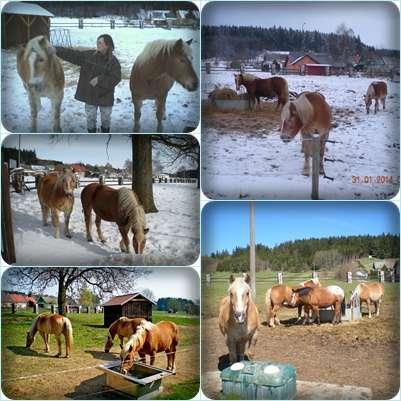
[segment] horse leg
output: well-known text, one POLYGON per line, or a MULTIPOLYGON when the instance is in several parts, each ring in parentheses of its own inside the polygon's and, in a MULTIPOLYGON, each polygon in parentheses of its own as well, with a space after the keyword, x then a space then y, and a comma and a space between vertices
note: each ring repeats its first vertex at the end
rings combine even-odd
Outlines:
POLYGON ((304 165, 302 173, 302 175, 307 176, 311 175, 310 174, 310 164, 309 160, 311 155, 311 143, 308 143, 311 141, 304 141, 303 139, 302 144, 301 152, 304 153, 304 165))
POLYGON ((37 132, 37 119, 38 107, 38 103, 35 95, 29 91, 28 92, 29 102, 30 106, 31 116, 30 131, 33 132, 37 132))
POLYGON ((376 315, 378 318, 380 311, 381 299, 379 299, 376 303, 376 315))
POLYGON ((58 354, 57 352, 56 357, 59 357, 57 358, 61 357, 61 341, 60 334, 57 335, 56 333, 56 339, 58 347, 58 354))
POLYGON ((120 340, 120 349, 123 349, 123 341, 124 337, 122 335, 118 335, 118 336, 120 340))
POLYGON ((376 97, 375 102, 374 113, 376 114, 379 109, 379 102, 377 98, 376 97))
POLYGON ((134 115, 134 132, 139 132, 140 130, 140 123, 139 123, 141 116, 141 110, 143 102, 141 100, 134 98, 133 97, 134 115))
POLYGON ((157 132, 163 132, 163 127, 162 120, 164 119, 165 113, 165 108, 166 96, 162 96, 158 98, 156 98, 156 108, 157 128, 157 132))
POLYGON ((48 343, 46 338, 46 334, 40 331, 40 334, 43 339, 45 346, 44 352, 48 353, 49 352, 48 347, 48 343))
POLYGON ((367 302, 368 311, 369 315, 369 319, 373 318, 372 317, 371 310, 371 303, 370 299, 367 299, 366 303, 367 302))
POLYGON ((155 361, 156 353, 155 351, 151 351, 150 358, 150 365, 153 366, 155 361))
POLYGON ((91 234, 92 224, 92 207, 88 204, 84 204, 84 202, 81 203, 83 203, 84 215, 85 220, 86 232, 87 241, 89 242, 93 242, 93 239, 91 234))
POLYGON ((55 228, 55 236, 56 238, 60 238, 60 226, 59 217, 57 209, 53 208, 51 210, 52 223, 55 228))
POLYGON ((238 361, 242 361, 245 359, 245 355, 246 341, 243 341, 242 339, 238 341, 236 345, 237 351, 238 361))
POLYGON ((70 210, 65 212, 64 213, 64 233, 67 238, 71 238, 72 236, 69 230, 69 223, 72 210, 70 210))
POLYGON ((42 215, 42 220, 43 226, 47 226, 48 225, 49 209, 48 207, 41 203, 42 215))
POLYGON ((273 325, 272 327, 274 327, 274 323, 278 325, 280 325, 280 321, 277 315, 278 311, 280 308, 280 306, 278 305, 274 305, 272 309, 273 325))
POLYGON ((63 98, 63 92, 60 96, 56 98, 52 98, 51 101, 53 117, 53 132, 63 132, 61 131, 60 118, 60 111, 61 105, 63 98))
POLYGON ((301 316, 302 312, 302 305, 300 305, 297 307, 298 311, 298 317, 296 323, 296 324, 300 322, 302 318, 301 316))
POLYGON ((237 362, 237 356, 236 343, 234 339, 227 337, 227 341, 226 342, 229 352, 229 356, 230 364, 237 362))
POLYGON ((101 218, 100 216, 96 214, 96 216, 95 223, 99 240, 103 243, 107 242, 103 236, 101 229, 101 218))
POLYGON ((313 309, 313 313, 315 313, 317 317, 317 320, 319 326, 320 324, 320 311, 319 307, 314 307, 313 309))
POLYGON ((255 348, 256 350, 257 336, 257 332, 256 330, 249 340, 248 345, 248 357, 249 359, 253 359, 255 348))
POLYGON ((382 98, 382 102, 383 110, 385 110, 385 104, 386 98, 384 98, 386 97, 382 98))
POLYGON ((128 236, 129 226, 118 226, 122 237, 122 239, 120 242, 120 248, 122 252, 129 253, 129 240, 128 236))

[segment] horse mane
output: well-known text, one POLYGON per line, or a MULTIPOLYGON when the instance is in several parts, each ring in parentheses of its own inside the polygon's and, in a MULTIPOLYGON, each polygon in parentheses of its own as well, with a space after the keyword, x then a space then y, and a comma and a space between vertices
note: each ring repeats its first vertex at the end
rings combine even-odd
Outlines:
POLYGON ((127 188, 123 187, 118 190, 118 201, 119 209, 123 216, 124 217, 128 218, 130 226, 135 233, 144 232, 141 229, 145 228, 146 224, 145 213, 143 207, 140 203, 135 193, 131 190, 127 188))
POLYGON ((45 315, 46 314, 41 314, 37 316, 36 316, 34 320, 32 322, 29 332, 30 335, 34 335, 32 334, 35 329, 37 326, 38 321, 41 317, 45 315))
POLYGON ((313 289, 314 288, 308 287, 302 287, 298 289, 294 289, 293 291, 298 293, 301 296, 305 296, 309 294, 313 289))
POLYGON ((151 323, 146 321, 145 323, 145 321, 138 325, 135 333, 129 337, 128 341, 126 343, 123 348, 124 353, 128 353, 131 346, 134 347, 134 345, 138 344, 138 349, 141 349, 146 340, 146 334, 149 329, 150 326, 146 325, 146 323, 151 323))
POLYGON ((45 59, 49 59, 49 54, 47 51, 46 52, 48 46, 46 46, 46 49, 39 44, 45 39, 45 43, 48 42, 44 35, 40 35, 30 40, 25 47, 24 58, 26 60, 31 52, 35 52, 41 57, 45 59))
POLYGON ((293 104, 301 121, 304 126, 307 125, 312 118, 314 110, 312 105, 308 99, 307 98, 305 94, 301 94, 298 98, 291 102, 289 102, 289 105, 293 104))

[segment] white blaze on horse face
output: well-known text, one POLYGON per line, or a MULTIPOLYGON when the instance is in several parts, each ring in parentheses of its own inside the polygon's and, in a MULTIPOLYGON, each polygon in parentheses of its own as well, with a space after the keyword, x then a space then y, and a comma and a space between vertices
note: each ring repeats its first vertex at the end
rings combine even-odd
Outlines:
POLYGON ((295 306, 297 302, 297 296, 300 296, 295 292, 293 292, 291 298, 290 304, 291 306, 295 306))
POLYGON ((235 320, 239 323, 244 323, 247 315, 247 311, 249 298, 250 294, 250 289, 249 285, 245 283, 243 279, 237 278, 232 284, 229 289, 230 297, 230 301, 233 309, 234 315, 235 320))

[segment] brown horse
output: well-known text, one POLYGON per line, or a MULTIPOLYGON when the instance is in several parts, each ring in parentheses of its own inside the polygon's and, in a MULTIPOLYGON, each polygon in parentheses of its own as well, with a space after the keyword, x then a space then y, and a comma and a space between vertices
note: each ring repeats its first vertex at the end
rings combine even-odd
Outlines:
POLYGON ((293 295, 291 301, 291 303, 294 307, 300 303, 304 304, 306 318, 304 324, 310 321, 309 311, 313 311, 313 315, 317 317, 318 324, 320 325, 320 308, 334 307, 334 314, 332 323, 335 324, 341 322, 341 305, 344 301, 344 298, 326 288, 320 287, 316 287, 312 288, 308 287, 301 287, 303 288, 293 289, 293 295))
POLYGON ((37 192, 42 211, 42 221, 44 226, 47 226, 47 222, 50 210, 53 225, 55 228, 55 234, 56 238, 60 238, 60 232, 59 211, 63 212, 65 223, 64 233, 67 238, 71 238, 71 234, 69 230, 69 222, 74 203, 74 190, 77 186, 76 178, 72 171, 64 168, 61 172, 49 174, 39 178, 37 192))
POLYGON ((161 321, 156 324, 144 320, 137 327, 135 334, 132 335, 122 349, 120 354, 121 364, 121 373, 127 373, 134 363, 135 354, 138 353, 142 359, 146 355, 150 355, 150 365, 154 365, 156 354, 159 352, 165 352, 167 359, 167 369, 175 373, 176 372, 175 357, 176 350, 179 340, 179 331, 177 326, 175 323, 168 321, 161 321))
POLYGON ((45 351, 46 353, 50 352, 49 345, 49 334, 55 334, 58 346, 58 352, 56 357, 60 357, 62 352, 60 335, 63 334, 65 338, 66 350, 66 358, 68 358, 70 353, 73 342, 73 332, 71 323, 69 319, 63 316, 56 314, 42 314, 37 316, 32 323, 31 327, 26 336, 26 348, 30 348, 34 340, 36 333, 39 331, 45 343, 45 351))
POLYGON ((351 303, 356 297, 360 297, 360 305, 362 302, 366 302, 368 309, 369 314, 369 318, 372 318, 371 307, 371 303, 374 303, 375 307, 375 313, 378 318, 380 311, 380 305, 384 296, 384 285, 381 283, 370 283, 368 284, 364 283, 360 283, 354 290, 351 296, 350 301, 351 303))
POLYGON ((168 93, 171 88, 176 81, 189 91, 195 91, 198 87, 199 81, 192 64, 192 52, 191 47, 192 39, 186 42, 181 39, 177 40, 156 40, 147 44, 143 50, 137 57, 131 71, 130 82, 130 87, 134 109, 134 132, 140 132, 140 122, 142 104, 144 99, 154 99, 156 104, 157 132, 162 132, 163 128, 162 121, 165 116, 165 105, 168 93))
POLYGON ((23 82, 23 84, 28 94, 31 113, 31 122, 30 129, 33 133, 37 131, 37 114, 41 107, 41 97, 47 97, 51 99, 53 118, 53 132, 61 132, 60 119, 60 109, 64 94, 65 77, 62 65, 55 53, 55 49, 44 36, 37 36, 29 41, 25 47, 20 47, 17 52, 17 70, 23 82))
POLYGON ((249 78, 249 74, 234 74, 237 92, 242 84, 245 87, 247 91, 249 99, 249 108, 250 110, 255 103, 256 98, 260 110, 260 97, 272 98, 277 97, 278 101, 276 110, 278 110, 281 104, 282 108, 288 101, 289 94, 288 91, 288 83, 283 77, 274 77, 265 79, 255 78, 251 75, 249 78))
POLYGON ((226 342, 229 352, 229 358, 231 364, 244 359, 245 352, 247 344, 249 349, 256 346, 257 332, 260 326, 259 314, 256 306, 252 299, 250 284, 250 277, 247 273, 241 278, 234 278, 233 274, 230 277, 230 285, 228 291, 228 295, 221 300, 219 310, 219 327, 221 332, 226 338, 226 342))
POLYGON ((135 318, 121 317, 115 321, 110 325, 105 345, 104 353, 108 353, 113 345, 113 341, 116 335, 118 335, 120 342, 120 348, 123 349, 123 339, 129 337, 135 333, 137 328, 145 319, 141 318, 135 318))
POLYGON ((129 242, 128 233, 131 228, 133 235, 132 242, 135 253, 142 254, 144 250, 146 242, 146 235, 149 230, 146 226, 146 221, 144 209, 135 193, 131 190, 123 187, 117 190, 101 184, 95 183, 91 183, 84 188, 81 193, 81 200, 85 218, 87 238, 89 242, 93 241, 91 233, 92 219, 92 208, 96 216, 95 222, 99 239, 102 243, 106 242, 101 230, 101 220, 111 221, 116 223, 122 236, 120 243, 120 251, 129 253, 129 242))
POLYGON ((366 95, 364 95, 364 99, 366 107, 367 114, 369 114, 371 104, 373 100, 375 100, 374 113, 376 114, 379 109, 379 102, 380 100, 385 111, 385 104, 387 93, 387 84, 382 81, 374 81, 368 87, 366 95))
POLYGON ((277 316, 278 310, 282 307, 292 308, 297 307, 298 309, 298 315, 297 324, 301 319, 301 315, 303 304, 300 300, 296 305, 292 305, 291 301, 293 293, 293 289, 304 287, 308 287, 312 288, 316 287, 320 287, 321 285, 318 279, 314 278, 303 282, 298 285, 293 286, 283 285, 277 285, 267 290, 265 300, 266 309, 267 321, 270 327, 275 327, 275 324, 280 325, 280 321, 277 316))
POLYGON ((317 132, 320 138, 320 174, 324 174, 324 170, 323 161, 325 149, 325 143, 328 138, 331 125, 331 111, 330 107, 325 100, 324 96, 317 92, 303 92, 296 100, 288 102, 284 107, 281 114, 281 139, 285 142, 290 142, 301 130, 302 140, 302 150, 305 159, 304 162, 303 175, 309 176, 310 172, 309 158, 312 156, 312 135, 317 132))

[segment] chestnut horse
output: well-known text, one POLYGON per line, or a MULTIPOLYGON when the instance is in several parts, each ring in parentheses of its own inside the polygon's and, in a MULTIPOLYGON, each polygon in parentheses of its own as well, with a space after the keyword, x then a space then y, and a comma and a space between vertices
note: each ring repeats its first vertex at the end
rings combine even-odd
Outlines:
POLYGON ((228 291, 229 295, 223 298, 220 303, 218 320, 221 333, 225 336, 229 354, 230 364, 243 360, 247 344, 250 351, 251 346, 255 347, 257 338, 257 332, 260 326, 259 314, 256 306, 252 299, 250 284, 250 277, 247 273, 241 278, 234 278, 233 274, 230 277, 230 285, 228 291))
POLYGON ((110 325, 105 345, 104 353, 108 353, 113 345, 113 341, 116 335, 118 335, 120 342, 120 349, 124 348, 123 347, 123 342, 124 338, 127 338, 134 334, 139 324, 146 320, 142 318, 135 318, 121 317, 115 321, 110 325))
POLYGON ((379 109, 379 102, 380 100, 385 111, 385 104, 387 93, 387 84, 382 81, 374 81, 368 87, 366 95, 364 95, 364 99, 366 107, 367 114, 369 114, 371 104, 373 100, 375 100, 374 113, 376 114, 379 109))
POLYGON ((66 358, 68 358, 70 353, 73 342, 73 332, 71 323, 69 319, 63 316, 56 314, 42 314, 37 316, 32 323, 31 327, 26 336, 26 348, 30 348, 34 340, 36 333, 39 331, 45 343, 45 351, 46 353, 50 352, 49 345, 49 334, 55 334, 58 346, 58 352, 56 357, 61 357, 62 350, 61 347, 61 334, 64 334, 66 349, 66 358))
POLYGON ((276 109, 280 109, 280 105, 283 107, 288 101, 289 94, 288 91, 288 83, 283 77, 273 77, 265 79, 256 78, 250 74, 243 74, 234 74, 237 92, 242 84, 245 87, 247 91, 249 99, 249 109, 252 109, 252 105, 255 105, 255 98, 258 103, 259 109, 261 109, 260 102, 260 97, 272 98, 277 97, 278 100, 276 109))
POLYGON ((301 287, 303 288, 293 289, 293 295, 290 303, 294 306, 300 303, 304 304, 306 318, 303 324, 311 322, 310 321, 309 311, 312 309, 313 315, 317 317, 318 324, 320 325, 320 308, 334 307, 334 314, 332 323, 335 324, 341 322, 341 306, 345 299, 343 298, 327 288, 319 287, 309 288, 311 287, 301 287))
POLYGON ((179 331, 177 325, 170 321, 161 321, 156 324, 143 320, 137 327, 136 331, 129 339, 122 349, 120 354, 121 364, 120 372, 127 373, 134 363, 134 358, 137 352, 143 360, 145 355, 150 355, 150 365, 154 365, 156 354, 163 351, 166 353, 167 361, 167 369, 174 373, 176 372, 175 357, 176 350, 179 340, 179 331))
POLYGON ((17 52, 17 70, 22 80, 28 95, 31 114, 31 121, 30 128, 31 132, 37 132, 37 115, 41 107, 41 97, 45 97, 50 98, 52 107, 53 121, 53 132, 61 132, 60 119, 60 109, 64 94, 65 77, 62 65, 56 54, 55 50, 45 36, 41 35, 33 38, 27 43, 26 47, 20 47, 17 52))
POLYGON ((67 238, 71 238, 71 234, 69 230, 69 222, 74 203, 74 190, 77 186, 76 175, 69 169, 64 168, 63 171, 52 173, 39 178, 37 192, 42 211, 42 221, 44 226, 47 226, 47 222, 49 215, 49 210, 51 213, 51 217, 53 225, 55 228, 55 237, 60 238, 60 232, 59 211, 63 212, 65 224, 64 233, 67 238))
POLYGON ((362 302, 366 302, 368 309, 369 315, 369 319, 372 318, 371 307, 371 303, 374 303, 375 307, 375 313, 378 318, 380 311, 380 305, 384 296, 384 285, 381 283, 370 283, 368 284, 364 283, 360 283, 354 290, 351 296, 350 301, 352 302, 356 297, 360 297, 360 305, 362 302))
POLYGON ((331 111, 330 107, 325 100, 324 96, 317 92, 305 92, 300 94, 298 98, 293 101, 289 101, 282 110, 281 117, 281 139, 285 142, 290 142, 301 130, 302 140, 302 150, 305 159, 302 174, 306 176, 310 175, 310 167, 309 160, 312 155, 312 134, 317 132, 320 138, 320 166, 319 173, 324 175, 324 170, 323 161, 325 149, 325 143, 328 138, 331 125, 331 111))
POLYGON ((293 286, 283 285, 276 285, 271 288, 267 290, 265 300, 266 309, 267 321, 270 327, 275 327, 275 324, 280 325, 280 321, 277 315, 279 309, 284 306, 288 308, 298 307, 298 315, 297 324, 301 319, 301 315, 303 304, 299 301, 296 305, 292 305, 291 301, 293 293, 292 290, 296 288, 307 287, 320 287, 321 285, 317 278, 314 278, 303 282, 298 285, 293 286))
POLYGON ((95 222, 99 239, 102 243, 106 242, 101 230, 101 220, 111 221, 116 223, 122 236, 120 243, 120 248, 122 252, 129 253, 129 242, 128 233, 131 228, 133 235, 132 242, 135 253, 142 254, 144 250, 146 242, 146 235, 149 230, 146 226, 146 221, 144 209, 135 193, 131 190, 123 187, 117 190, 102 184, 95 183, 91 183, 84 188, 81 193, 81 200, 85 218, 87 238, 89 242, 93 241, 91 233, 92 219, 92 208, 96 216, 95 222))
POLYGON ((162 132, 163 128, 162 121, 165 116, 165 105, 168 93, 171 88, 176 81, 189 91, 195 91, 198 87, 199 81, 192 64, 192 52, 191 47, 192 39, 186 42, 181 39, 177 40, 156 40, 147 44, 143 50, 137 57, 131 71, 130 82, 130 87, 134 109, 134 132, 140 132, 140 122, 142 104, 144 99, 154 99, 156 104, 157 132, 162 132))

